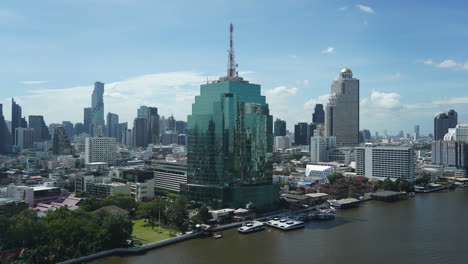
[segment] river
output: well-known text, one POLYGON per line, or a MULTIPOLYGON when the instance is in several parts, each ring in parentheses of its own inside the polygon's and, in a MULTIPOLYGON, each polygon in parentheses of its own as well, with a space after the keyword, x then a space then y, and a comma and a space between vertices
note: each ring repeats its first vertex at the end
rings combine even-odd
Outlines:
POLYGON ((407 200, 391 203, 372 201, 365 202, 358 208, 338 211, 336 219, 324 222, 309 222, 304 229, 286 232, 268 228, 264 231, 246 235, 238 234, 234 229, 223 232, 223 239, 204 238, 191 240, 151 251, 142 255, 122 257, 110 257, 91 262, 95 264, 108 264, 191 263, 195 264, 216 263, 228 264, 233 263, 321 263, 374 264, 425 263, 468 263, 468 188, 464 189, 449 190, 427 194, 420 194, 407 200))

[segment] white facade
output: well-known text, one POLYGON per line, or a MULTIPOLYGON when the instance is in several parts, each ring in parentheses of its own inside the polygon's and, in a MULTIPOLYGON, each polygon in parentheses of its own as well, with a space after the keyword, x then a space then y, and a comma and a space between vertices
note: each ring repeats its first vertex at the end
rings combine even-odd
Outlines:
POLYGON ((284 151, 289 148, 291 148, 291 142, 289 137, 287 136, 275 136, 274 139, 274 147, 275 151, 284 151))
POLYGON ((87 137, 85 144, 85 162, 86 164, 98 162, 105 162, 111 165, 114 165, 116 161, 116 157, 117 147, 115 138, 105 137, 87 137))
POLYGON ((365 147, 356 147, 357 169, 356 167, 357 176, 364 176, 370 178, 377 178, 381 180, 388 178, 403 178, 410 181, 414 181, 415 153, 411 147, 387 147, 367 145, 365 147))
POLYGON ((462 125, 458 125, 454 128, 449 128, 448 133, 444 136, 444 140, 447 141, 461 141, 468 142, 468 124, 464 124, 462 125))
POLYGON ((305 176, 306 176, 308 180, 315 181, 319 180, 319 183, 327 183, 328 181, 328 176, 333 173, 333 167, 329 166, 315 165, 307 165, 306 167, 305 176))
POLYGON ((310 158, 312 163, 325 162, 329 162, 328 158, 329 150, 334 149, 336 146, 336 137, 332 136, 329 137, 315 136, 310 138, 310 158))
POLYGON ((130 185, 130 193, 131 197, 135 199, 137 201, 142 201, 146 199, 150 199, 155 197, 154 189, 155 185, 155 180, 153 179, 149 179, 142 183, 138 182, 134 183, 135 182, 129 182, 126 184, 130 185))

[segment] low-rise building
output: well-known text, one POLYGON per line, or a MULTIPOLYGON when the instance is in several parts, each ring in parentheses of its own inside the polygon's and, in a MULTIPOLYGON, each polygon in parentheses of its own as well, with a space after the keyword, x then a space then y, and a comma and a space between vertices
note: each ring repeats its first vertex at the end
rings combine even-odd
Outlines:
POLYGON ((124 193, 130 195, 131 191, 131 186, 123 183, 117 182, 112 182, 110 178, 108 178, 102 183, 98 183, 88 182, 86 185, 86 193, 94 196, 98 198, 105 198, 108 196, 118 193, 124 193))
POLYGON ((154 172, 155 186, 156 189, 173 191, 176 192, 180 192, 180 185, 187 183, 187 160, 173 160, 171 161, 156 161, 155 166, 154 172))
POLYGON ((314 181, 318 181, 318 183, 327 183, 328 181, 328 176, 333 173, 333 167, 329 166, 315 165, 307 165, 305 175, 309 180, 314 181))

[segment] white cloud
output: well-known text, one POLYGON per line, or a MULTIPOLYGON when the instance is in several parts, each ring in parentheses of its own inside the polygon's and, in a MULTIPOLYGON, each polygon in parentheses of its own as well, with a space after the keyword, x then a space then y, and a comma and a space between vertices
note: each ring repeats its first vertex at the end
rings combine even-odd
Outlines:
POLYGON ((468 104, 468 97, 455 97, 453 98, 445 98, 441 100, 437 100, 433 102, 433 104, 440 105, 444 105, 461 104, 468 104))
POLYGON ((332 47, 328 47, 328 48, 322 51, 321 53, 323 54, 327 54, 334 53, 335 49, 332 47))
POLYGON ((295 54, 290 54, 287 56, 291 59, 296 59, 299 57, 295 54))
POLYGON ((401 98, 400 94, 394 93, 386 93, 382 92, 372 91, 370 99, 370 102, 373 106, 388 109, 398 109, 402 107, 401 98))
POLYGON ((23 82, 19 82, 26 85, 41 84, 48 83, 48 81, 21 81, 23 82))
POLYGON ((267 91, 264 93, 268 96, 286 96, 297 95, 297 94, 299 90, 298 88, 292 87, 290 88, 286 86, 280 86, 267 91))
POLYGON ((308 101, 304 103, 303 108, 306 110, 312 110, 314 109, 316 104, 321 104, 326 105, 328 102, 330 95, 331 94, 325 94, 316 98, 308 100, 308 101))
POLYGON ((403 75, 399 72, 397 72, 389 76, 388 77, 389 80, 399 80, 403 78, 403 75))
POLYGON ((362 11, 367 13, 374 14, 375 14, 375 11, 371 7, 358 4, 359 5, 356 5, 357 8, 362 11))
POLYGON ((456 62, 455 60, 450 59, 446 59, 444 60, 439 63, 432 61, 434 60, 428 59, 423 61, 424 64, 439 68, 453 69, 456 70, 468 70, 468 61, 464 62, 465 63, 460 62, 456 62))

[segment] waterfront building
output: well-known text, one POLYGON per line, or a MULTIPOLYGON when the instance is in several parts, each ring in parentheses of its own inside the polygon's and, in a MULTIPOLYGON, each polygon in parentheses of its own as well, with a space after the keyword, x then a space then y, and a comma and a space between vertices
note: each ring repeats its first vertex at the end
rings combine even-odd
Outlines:
POLYGON ((37 115, 30 115, 28 118, 28 124, 29 128, 34 129, 34 142, 42 142, 48 140, 50 140, 50 135, 47 127, 44 121, 44 120, 43 116, 37 115))
POLYGON ((434 140, 443 140, 444 136, 448 132, 449 128, 455 128, 458 123, 458 116, 457 112, 453 110, 449 110, 449 111, 445 113, 441 113, 435 116, 434 121, 434 140))
POLYGON ((148 137, 148 143, 151 144, 159 144, 160 138, 159 140, 160 135, 159 124, 159 120, 158 109, 155 107, 149 107, 147 110, 147 125, 148 133, 147 131, 148 137))
POLYGON ((314 110, 314 112, 312 118, 312 123, 317 125, 320 124, 324 124, 325 122, 325 114, 323 106, 323 104, 316 104, 314 110))
POLYGON ((106 119, 106 136, 109 137, 117 138, 117 136, 119 129, 119 116, 116 114, 108 112, 106 119))
POLYGON ((148 143, 148 131, 147 127, 148 123, 146 118, 135 118, 134 120, 132 137, 133 135, 133 142, 134 146, 139 147, 143 147, 143 148, 147 147, 148 143))
POLYGON ((11 152, 12 150, 12 136, 9 130, 3 114, 3 106, 4 105, 0 104, 0 154, 6 154, 11 152))
POLYGON ((53 145, 53 154, 56 155, 73 155, 73 148, 72 148, 70 140, 67 135, 64 128, 62 126, 58 126, 54 128, 53 145))
POLYGON ((325 136, 336 136, 336 141, 338 146, 357 146, 359 143, 359 125, 360 121, 359 116, 359 80, 353 77, 352 71, 348 68, 344 68, 337 79, 333 81, 331 88, 331 95, 325 110, 325 136))
POLYGON ((105 137, 87 137, 85 141, 85 162, 86 164, 98 162, 104 162, 113 165, 116 163, 116 159, 117 147, 115 138, 105 137))
POLYGON ((443 140, 434 140, 432 143, 432 163, 434 164, 452 167, 456 167, 457 169, 461 169, 468 170, 468 125, 462 124, 463 125, 458 125, 454 128, 449 128, 448 131, 443 138, 443 140))
POLYGON ((32 148, 34 147, 34 129, 30 128, 23 128, 21 127, 16 129, 15 134, 16 132, 17 144, 18 148, 21 150, 32 148))
POLYGON ((155 164, 154 174, 155 184, 155 188, 158 190, 167 190, 175 192, 180 192, 180 186, 187 184, 187 160, 171 160, 169 161, 156 161, 155 164))
POLYGON ((274 123, 274 135, 275 137, 280 136, 286 136, 286 121, 278 119, 276 119, 274 123))
POLYGON ((333 172, 333 167, 329 166, 315 165, 306 165, 306 168, 305 175, 307 178, 307 180, 309 180, 313 182, 317 182, 321 184, 328 183, 328 176, 332 174, 333 172))
POLYGON ((376 178, 380 180, 383 180, 387 178, 401 178, 410 181, 414 181, 415 157, 414 149, 410 147, 398 147, 374 146, 370 144, 366 144, 365 146, 356 148, 356 159, 357 166, 356 170, 357 176, 364 176, 368 178, 376 178))
POLYGON ((95 82, 94 86, 94 90, 92 96, 91 119, 91 123, 92 129, 91 127, 92 136, 103 136, 104 129, 102 128, 105 126, 104 117, 104 102, 103 98, 104 90, 104 83, 99 82, 95 82))
POLYGON ((200 95, 195 97, 195 102, 192 106, 192 114, 188 116, 187 135, 188 142, 187 147, 188 166, 187 184, 184 189, 184 193, 189 200, 208 204, 214 207, 229 207, 233 208, 244 207, 248 204, 255 205, 258 209, 271 208, 278 203, 279 190, 278 186, 272 183, 272 172, 273 122, 265 96, 261 96, 261 89, 260 85, 250 83, 239 76, 237 72, 232 43, 232 34, 233 28, 231 24, 231 41, 227 76, 200 86, 200 95))
POLYGON ((274 139, 274 150, 277 151, 283 152, 287 149, 291 148, 291 144, 290 139, 288 136, 275 136, 274 139))
POLYGON ((332 136, 328 137, 320 136, 313 136, 310 140, 310 158, 312 163, 324 162, 328 162, 329 160, 329 155, 330 151, 336 148, 336 137, 332 136))

